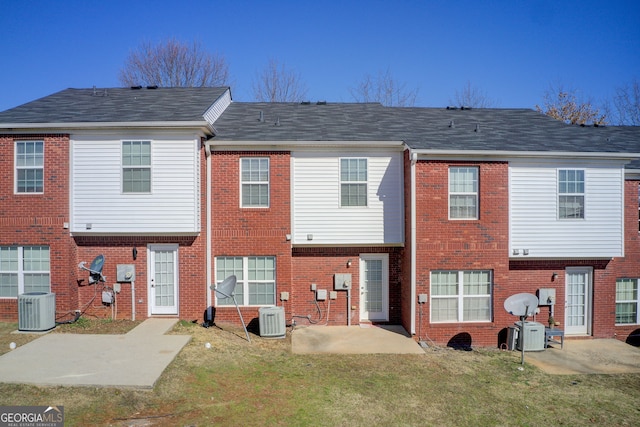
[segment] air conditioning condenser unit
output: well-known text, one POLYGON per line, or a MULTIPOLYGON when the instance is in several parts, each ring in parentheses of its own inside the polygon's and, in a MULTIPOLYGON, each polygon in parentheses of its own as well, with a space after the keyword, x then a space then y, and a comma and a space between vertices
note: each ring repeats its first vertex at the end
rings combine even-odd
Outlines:
POLYGON ((259 310, 259 327, 260 337, 284 338, 286 334, 286 324, 285 320, 284 307, 275 306, 273 307, 261 307, 259 310))
POLYGON ((31 331, 40 332, 49 330, 55 328, 55 293, 31 292, 22 294, 18 296, 18 303, 19 331, 31 331))

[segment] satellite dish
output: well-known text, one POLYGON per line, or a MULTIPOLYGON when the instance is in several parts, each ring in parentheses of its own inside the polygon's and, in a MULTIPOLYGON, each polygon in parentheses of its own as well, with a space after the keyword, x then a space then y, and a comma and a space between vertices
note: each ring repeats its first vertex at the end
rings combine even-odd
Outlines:
POLYGON ((231 275, 225 279, 225 280, 214 287, 213 288, 216 293, 219 297, 225 298, 229 298, 234 296, 235 287, 236 285, 237 279, 235 275, 231 275))
POLYGON ((85 267, 86 262, 83 261, 79 263, 78 267, 83 270, 89 271, 90 274, 89 279, 89 284, 95 283, 99 281, 105 282, 105 278, 102 274, 105 258, 102 254, 96 257, 92 262, 89 268, 85 267))
POLYGON ((246 337, 249 342, 251 341, 248 331, 235 297, 235 288, 237 280, 236 275, 232 275, 223 280, 222 282, 215 286, 212 285, 210 288, 214 290, 218 297, 227 298, 232 298, 236 307, 239 316, 244 328, 246 337))
POLYGON ((526 317, 530 315, 534 314, 538 306, 538 299, 535 295, 527 293, 520 293, 511 296, 507 298, 504 302, 504 307, 506 311, 513 315, 526 317))

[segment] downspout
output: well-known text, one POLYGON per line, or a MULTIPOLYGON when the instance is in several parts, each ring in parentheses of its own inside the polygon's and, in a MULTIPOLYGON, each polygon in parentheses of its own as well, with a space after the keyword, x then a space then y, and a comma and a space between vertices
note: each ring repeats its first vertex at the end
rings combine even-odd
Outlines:
POLYGON ((417 302, 416 291, 416 262, 417 258, 416 249, 416 231, 417 227, 416 214, 416 174, 417 152, 410 152, 410 212, 411 244, 410 265, 411 303, 411 312, 410 335, 416 335, 416 306, 417 302))
POLYGON ((211 232, 212 217, 211 198, 212 194, 211 181, 212 177, 211 166, 211 149, 210 142, 206 141, 204 147, 206 162, 206 220, 205 218, 206 226, 206 281, 207 303, 207 308, 212 306, 212 294, 210 286, 212 285, 212 262, 211 258, 212 254, 212 230, 211 232))

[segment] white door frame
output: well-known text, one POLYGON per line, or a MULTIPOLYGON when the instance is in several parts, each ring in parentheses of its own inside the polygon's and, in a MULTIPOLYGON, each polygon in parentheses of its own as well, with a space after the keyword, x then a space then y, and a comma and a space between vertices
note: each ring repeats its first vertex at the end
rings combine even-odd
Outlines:
POLYGON ((178 290, 179 288, 178 259, 178 244, 149 244, 147 250, 147 275, 148 315, 178 315, 179 300, 178 290), (173 253, 173 305, 156 305, 155 282, 155 253, 161 251, 169 251, 173 253))
POLYGON ((593 295, 593 267, 567 267, 565 273, 565 310, 564 329, 566 335, 591 335, 592 331, 593 295), (584 279, 584 286, 580 293, 573 295, 570 291, 571 280, 570 279, 572 275, 581 275, 584 279))
POLYGON ((359 282, 360 294, 360 321, 389 321, 389 255, 385 253, 373 253, 371 254, 360 254, 359 261, 359 274, 360 278, 359 282), (368 311, 365 303, 369 290, 367 285, 366 268, 366 261, 378 260, 382 261, 381 294, 382 301, 381 311, 373 312, 368 311))

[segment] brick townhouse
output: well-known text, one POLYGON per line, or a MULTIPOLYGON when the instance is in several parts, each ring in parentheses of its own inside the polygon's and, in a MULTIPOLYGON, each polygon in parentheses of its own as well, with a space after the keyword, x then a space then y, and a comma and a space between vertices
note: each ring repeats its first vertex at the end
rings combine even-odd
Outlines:
POLYGON ((233 274, 238 279, 234 295, 247 322, 257 324, 260 307, 282 306, 287 324, 355 325, 371 323, 400 324, 417 339, 429 339, 437 343, 494 346, 504 343, 506 328, 518 319, 503 309, 505 299, 520 292, 555 296, 553 301, 542 301, 535 319, 545 324, 551 313, 567 336, 634 338, 640 327, 639 308, 640 252, 638 238, 638 184, 640 176, 640 133, 637 128, 570 126, 526 109, 390 108, 377 104, 325 103, 232 103, 230 88, 117 88, 109 89, 69 89, 0 113, 0 162, 2 174, 0 234, 0 317, 16 321, 18 294, 33 291, 55 292, 57 318, 65 321, 77 313, 118 318, 168 316, 201 321, 207 307, 215 308, 215 322, 239 322, 233 300, 218 298, 210 286, 233 274), (88 284, 88 274, 77 265, 103 254, 105 283, 88 284), (120 268, 134 269, 134 280, 120 278, 120 268), (102 291, 114 294, 114 302, 103 302, 102 291))

